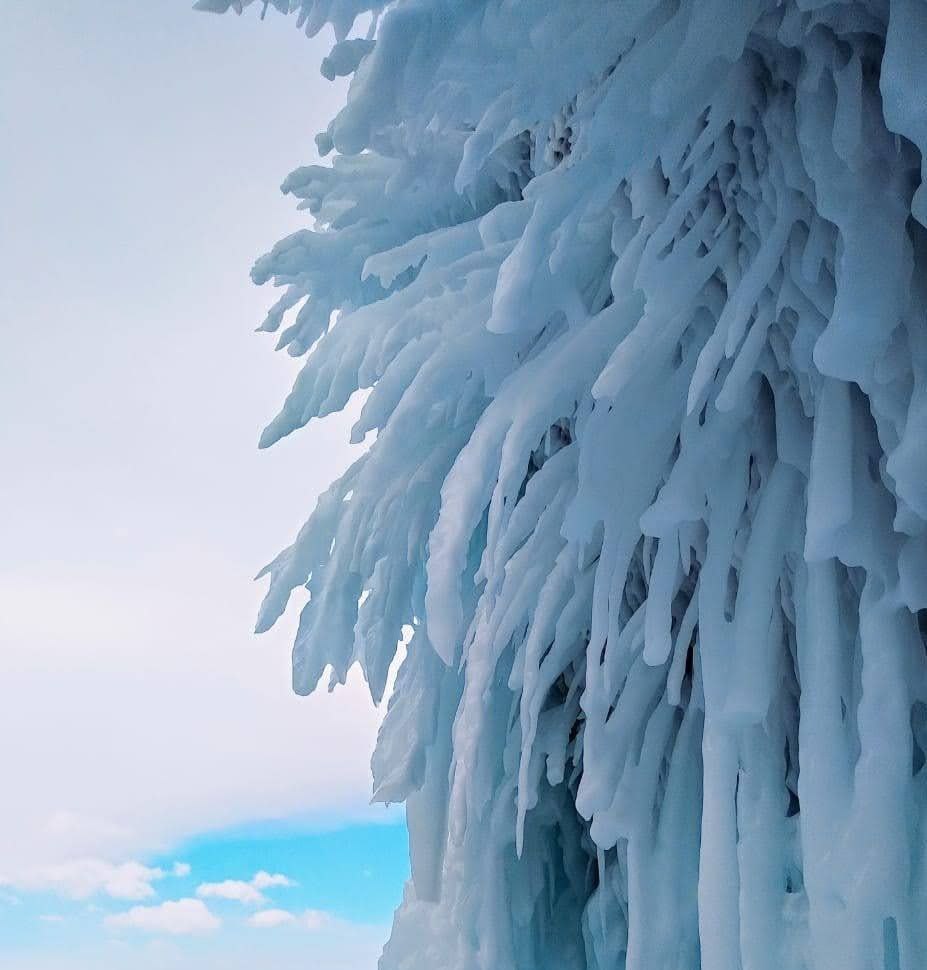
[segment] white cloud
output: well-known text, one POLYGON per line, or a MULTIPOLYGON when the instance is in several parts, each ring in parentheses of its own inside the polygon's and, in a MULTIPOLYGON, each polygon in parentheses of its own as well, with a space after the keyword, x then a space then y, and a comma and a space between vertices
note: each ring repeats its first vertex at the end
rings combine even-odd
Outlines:
POLYGON ((287 888, 296 885, 294 881, 282 874, 271 874, 264 871, 258 871, 250 882, 256 888, 261 890, 276 887, 283 887, 287 888))
POLYGON ((152 883, 164 877, 165 873, 161 869, 148 867, 136 861, 115 864, 101 859, 83 858, 28 870, 18 878, 10 880, 10 884, 22 890, 51 892, 70 899, 85 900, 100 895, 122 900, 140 900, 156 895, 152 883))
POLYGON ((221 922, 200 899, 187 898, 175 901, 168 901, 156 906, 137 906, 124 913, 107 916, 104 921, 107 928, 115 930, 130 929, 154 934, 187 935, 211 932, 219 928, 221 922))
POLYGON ((250 926, 261 928, 274 928, 282 925, 289 924, 295 921, 295 916, 288 911, 279 909, 270 909, 268 910, 263 910, 251 916, 247 921, 250 926))
POLYGON ((47 820, 46 827, 48 836, 55 841, 88 840, 96 842, 118 843, 131 838, 131 828, 96 814, 83 814, 71 811, 58 810, 51 813, 47 820))
POLYGON ((191 867, 189 864, 181 862, 174 862, 171 872, 174 877, 181 878, 189 876, 191 872, 191 867))
POLYGON ((250 881, 233 880, 211 883, 202 883, 195 892, 200 898, 215 898, 236 901, 246 905, 260 905, 268 901, 261 890, 279 887, 284 888, 295 886, 295 882, 283 874, 272 874, 262 870, 255 874, 250 881))
POLYGON ((239 902, 246 905, 259 905, 266 902, 266 897, 257 889, 251 883, 237 880, 226 880, 221 882, 201 884, 196 891, 197 896, 204 898, 214 898, 239 902))
POLYGON ((306 928, 313 931, 320 930, 332 925, 336 922, 330 914, 323 911, 315 910, 306 910, 300 918, 300 923, 306 928))
MULTIPOLYGON (((141 596, 133 605, 143 622, 126 623, 105 649, 93 629, 93 618, 136 596, 118 577, 100 581, 112 585, 112 595, 89 589, 83 601, 92 605, 85 622, 75 614, 70 632, 32 636, 24 615, 22 634, 4 629, 11 614, 36 615, 60 590, 55 581, 35 580, 47 590, 26 611, 27 591, 0 574, 0 683, 4 684, 0 709, 0 735, 12 736, 27 722, 30 729, 5 762, 5 782, 18 796, 0 803, 0 855, 5 876, 16 882, 37 865, 57 865, 76 858, 139 858, 201 832, 234 826, 254 819, 296 816, 325 823, 380 816, 381 810, 367 808, 371 785, 368 765, 380 718, 368 701, 359 671, 336 695, 291 696, 289 658, 292 622, 267 635, 258 650, 249 633, 261 589, 242 589, 225 567, 204 554, 198 568, 236 591, 234 609, 202 608, 220 618, 212 631, 195 616, 201 607, 171 601, 175 594, 162 589, 166 620, 147 618, 141 596), (338 743, 310 746, 308 756, 292 763, 290 737, 332 736, 338 743), (171 696, 171 718, 164 717, 164 696, 171 696), (139 670, 145 670, 146 690, 139 690, 139 670), (48 663, 62 671, 49 679, 48 663), (65 735, 50 725, 69 724, 65 735)), ((177 588, 197 586, 193 576, 176 580, 177 588)), ((138 580, 157 589, 158 575, 138 580)), ((262 561, 257 553, 241 572, 262 561)), ((180 562, 193 555, 177 550, 180 562)))
POLYGON ((258 928, 274 928, 285 925, 296 925, 311 931, 318 931, 337 926, 346 927, 350 925, 333 917, 330 913, 318 910, 307 910, 298 915, 286 910, 278 909, 270 909, 257 912, 247 920, 248 925, 258 928))

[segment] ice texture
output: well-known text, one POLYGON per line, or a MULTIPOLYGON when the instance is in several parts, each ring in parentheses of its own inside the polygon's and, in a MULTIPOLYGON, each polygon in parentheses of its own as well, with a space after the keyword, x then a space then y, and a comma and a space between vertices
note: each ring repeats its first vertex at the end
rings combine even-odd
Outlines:
MULTIPOLYGON (((321 69, 329 77, 352 74, 348 102, 317 142, 333 163, 296 170, 282 185, 315 217, 315 228, 288 237, 255 264, 254 279, 283 289, 262 327, 306 363, 281 411, 263 434, 264 447, 368 391, 353 437, 376 441, 322 499, 298 538, 272 562, 258 629, 272 625, 298 585, 310 590, 294 648, 294 687, 309 693, 329 666, 336 684, 356 662, 379 700, 404 626, 413 628, 373 761, 377 798, 407 803, 413 872, 381 963, 382 970, 917 970, 927 967, 927 212, 927 1, 907 0, 272 0, 311 34, 330 22, 338 44, 321 69)), ((241 11, 245 1, 201 0, 200 8, 241 11)))

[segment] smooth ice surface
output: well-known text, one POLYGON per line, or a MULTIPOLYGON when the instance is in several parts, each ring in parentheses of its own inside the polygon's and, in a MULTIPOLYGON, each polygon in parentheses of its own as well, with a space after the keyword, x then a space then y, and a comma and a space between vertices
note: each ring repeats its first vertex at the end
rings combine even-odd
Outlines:
MULTIPOLYGON (((258 260, 253 277, 283 291, 263 326, 306 365, 262 443, 267 445, 370 390, 354 437, 377 431, 370 450, 324 498, 293 544, 268 567, 270 587, 258 627, 272 625, 299 584, 310 589, 293 655, 296 690, 311 691, 329 663, 336 683, 358 662, 379 699, 404 624, 415 628, 373 761, 379 798, 407 801, 414 871, 381 964, 384 970, 801 970, 920 970, 927 965, 927 661, 927 194, 922 182, 927 146, 927 4, 922 0, 569 0, 272 0, 312 34, 331 22, 338 44, 321 69, 329 77, 353 73, 348 103, 317 142, 333 163, 294 171, 283 184, 317 220, 258 260)), ((206 0, 199 6, 219 11, 247 4, 206 0)))

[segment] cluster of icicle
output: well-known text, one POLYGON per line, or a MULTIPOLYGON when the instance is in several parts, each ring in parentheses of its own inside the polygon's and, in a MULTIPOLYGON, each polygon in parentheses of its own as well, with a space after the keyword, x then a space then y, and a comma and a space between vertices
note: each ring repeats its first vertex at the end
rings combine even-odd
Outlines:
MULTIPOLYGON (((916 970, 927 967, 927 196, 927 1, 895 0, 272 0, 311 33, 331 23, 338 42, 322 67, 326 77, 353 75, 347 104, 317 143, 333 164, 297 169, 283 184, 317 220, 257 261, 254 278, 283 288, 263 327, 306 364, 263 446, 370 389, 354 437, 377 431, 372 447, 324 497, 294 543, 273 562, 259 629, 274 623, 297 585, 310 589, 293 654, 296 690, 310 692, 329 664, 338 683, 356 662, 380 699, 404 624, 414 629, 373 759, 377 798, 407 803, 413 873, 380 966, 386 970, 916 970)), ((246 3, 202 0, 199 6, 220 11, 246 3)))

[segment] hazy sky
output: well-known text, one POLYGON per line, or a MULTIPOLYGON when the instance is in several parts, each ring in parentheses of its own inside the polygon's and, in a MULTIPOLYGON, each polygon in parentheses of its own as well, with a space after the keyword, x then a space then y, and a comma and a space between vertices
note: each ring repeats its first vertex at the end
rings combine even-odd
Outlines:
POLYGON ((307 955, 340 952, 345 970, 370 969, 407 869, 402 828, 369 808, 369 757, 379 718, 357 681, 335 694, 298 699, 289 690, 289 650, 295 616, 259 640, 249 635, 262 589, 251 577, 293 537, 320 492, 351 458, 343 419, 329 419, 262 453, 257 437, 288 389, 299 363, 272 351, 274 338, 252 333, 274 294, 250 286, 251 261, 281 236, 306 224, 276 188, 290 169, 314 158, 313 140, 345 93, 317 75, 329 37, 309 41, 281 16, 218 17, 191 12, 188 0, 4 0, 0 46, 0 206, 0 325, 4 334, 0 369, 0 771, 0 969, 125 970, 248 966, 274 970, 316 965, 307 955), (253 887, 227 899, 201 887, 231 879, 253 887), (252 877, 261 870, 288 877, 262 890, 252 877), (264 909, 291 913, 255 922, 246 922, 264 909))

